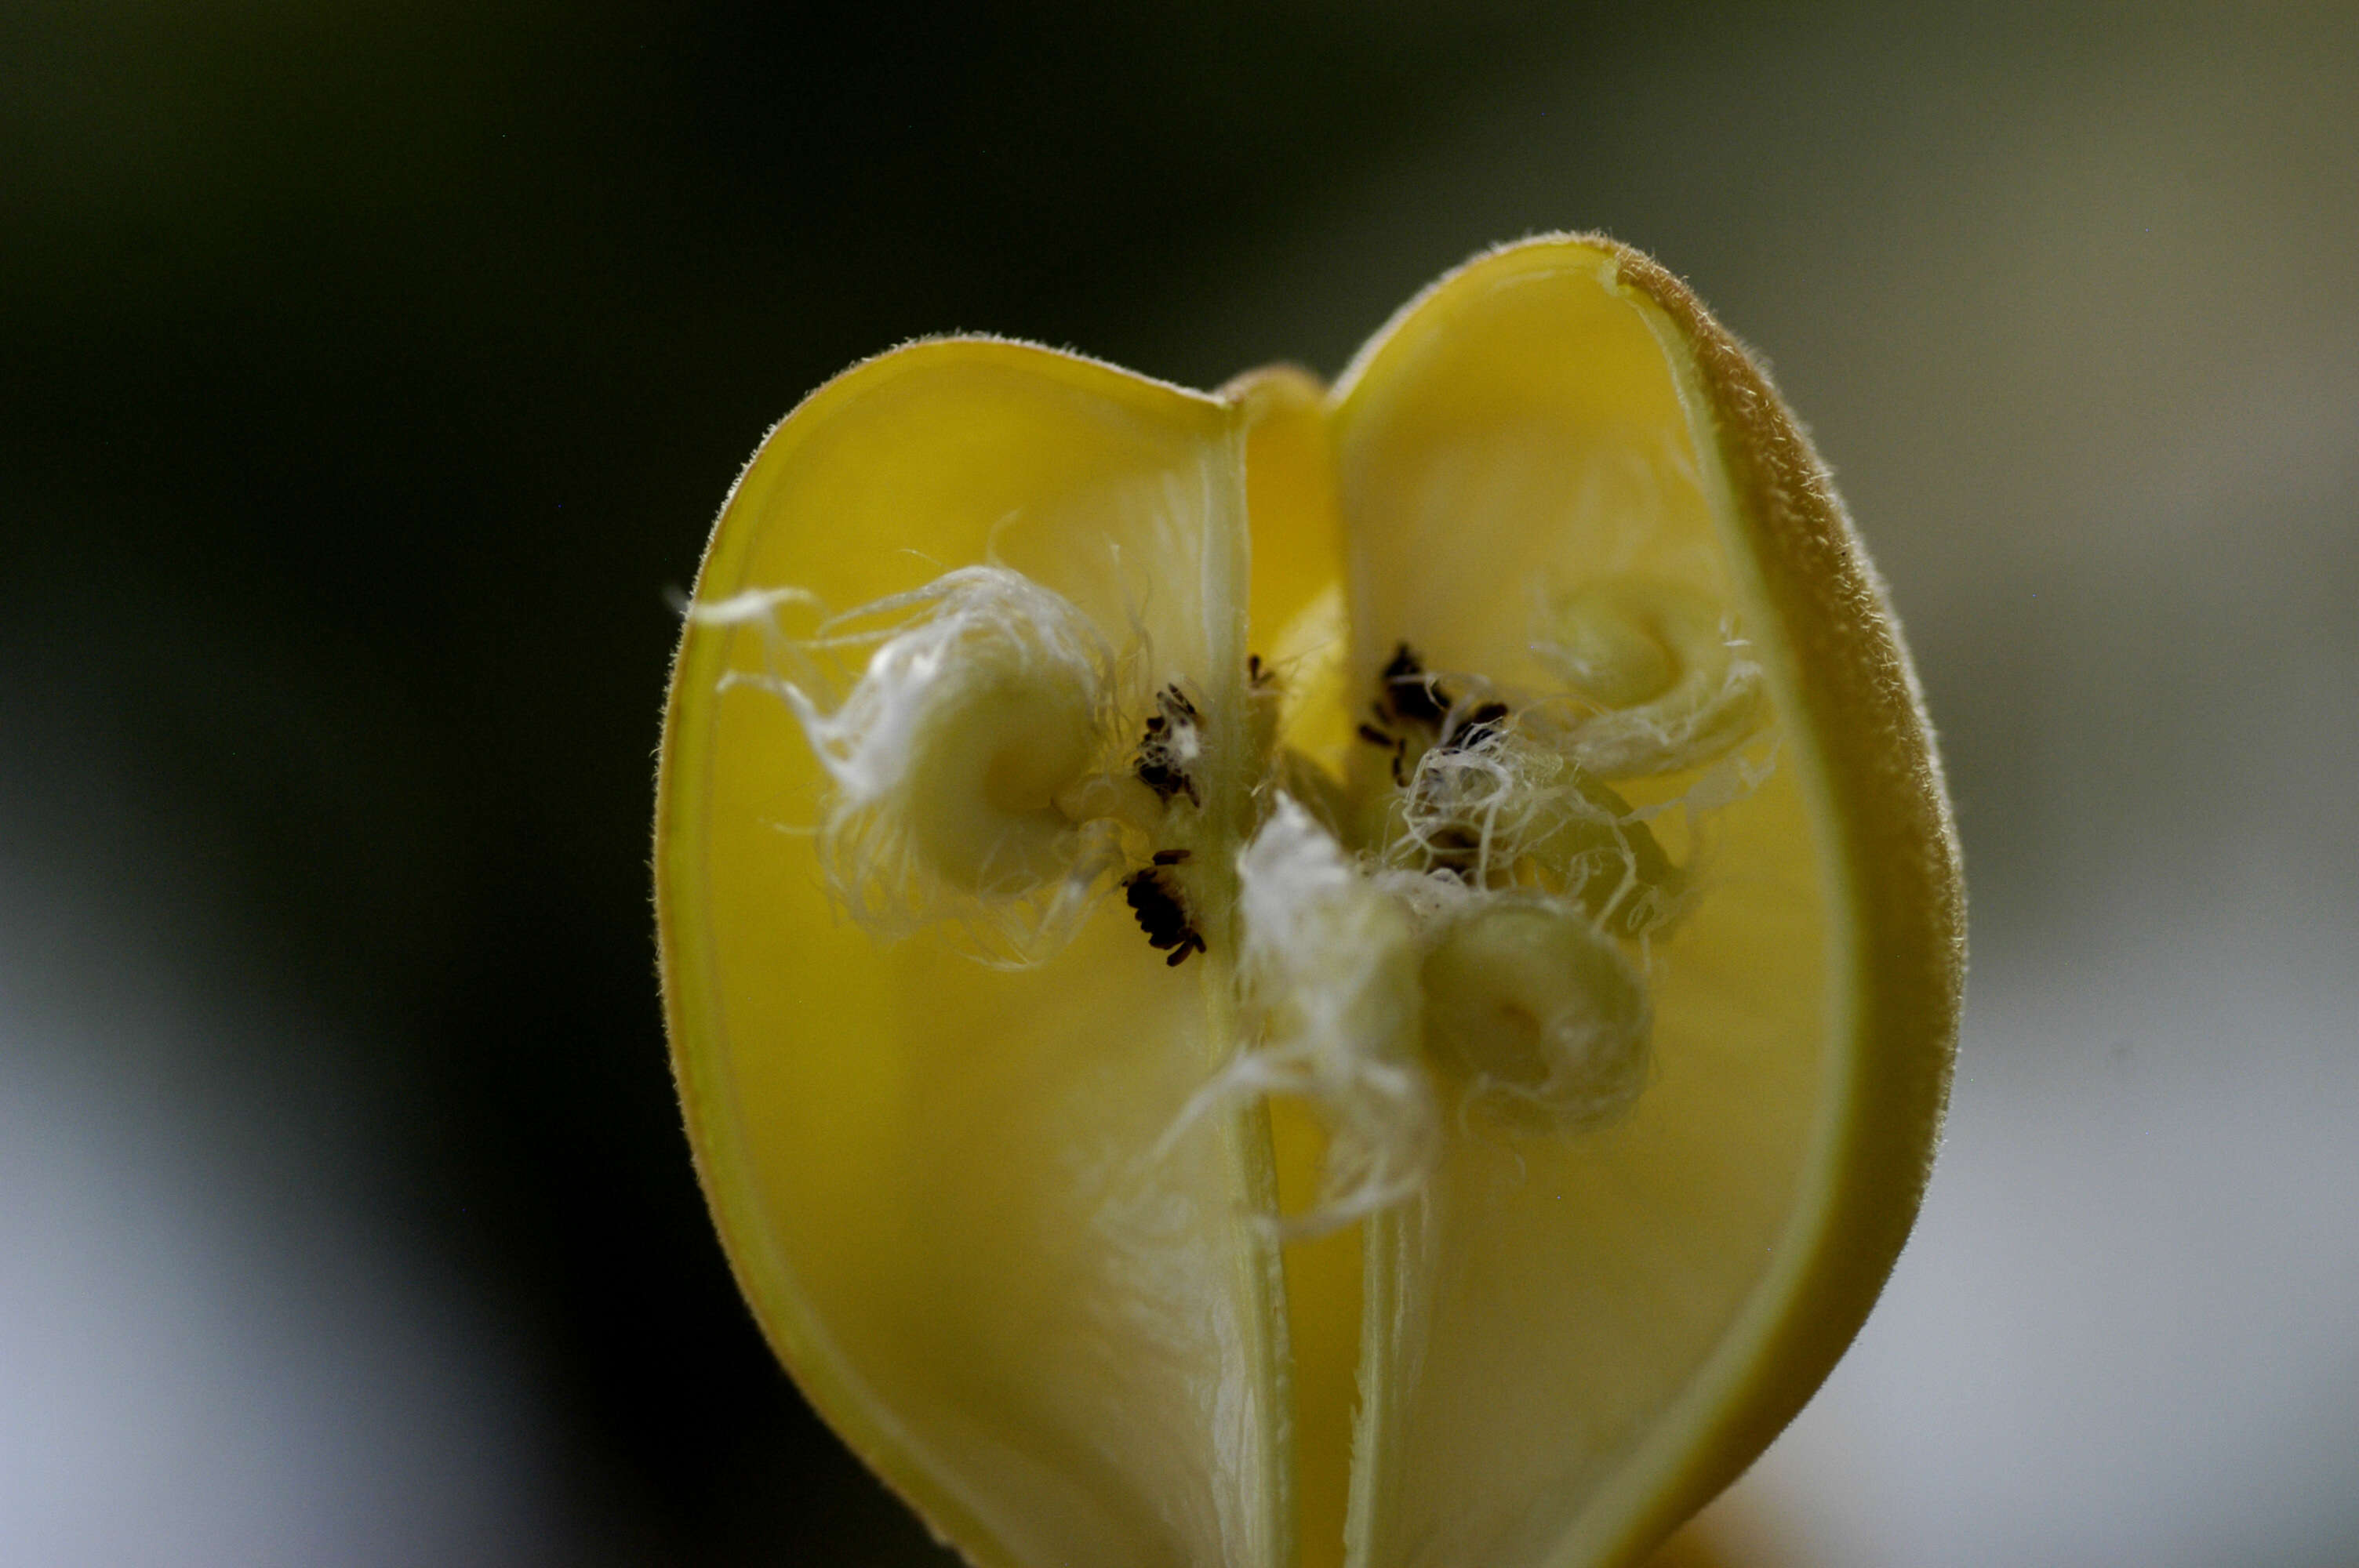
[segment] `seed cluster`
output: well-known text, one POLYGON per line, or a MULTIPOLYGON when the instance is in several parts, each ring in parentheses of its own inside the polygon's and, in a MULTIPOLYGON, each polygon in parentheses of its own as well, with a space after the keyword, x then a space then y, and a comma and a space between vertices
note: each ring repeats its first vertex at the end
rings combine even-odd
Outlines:
POLYGON ((1155 851, 1152 864, 1124 879, 1125 897, 1154 949, 1168 950, 1167 966, 1177 967, 1194 952, 1205 951, 1205 945, 1189 912, 1184 891, 1169 869, 1188 860, 1190 852, 1183 849, 1155 851))

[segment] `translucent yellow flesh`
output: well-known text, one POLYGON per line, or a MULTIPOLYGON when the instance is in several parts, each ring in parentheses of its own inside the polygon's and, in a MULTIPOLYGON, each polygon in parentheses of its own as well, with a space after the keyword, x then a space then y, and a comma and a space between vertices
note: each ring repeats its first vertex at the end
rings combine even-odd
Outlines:
MULTIPOLYGON (((1831 1022, 1826 893, 1800 775, 1809 757, 1786 746, 1766 786, 1714 815, 1700 853, 1700 897, 1690 918, 1650 947, 1657 1075, 1627 1119, 1600 1130, 1557 1136, 1510 1134, 1459 1120, 1436 1178, 1420 1198, 1374 1221, 1368 1260, 1371 1334, 1364 1377, 1383 1393, 1367 1412, 1353 1562, 1369 1568, 1590 1563, 1613 1551, 1632 1519, 1615 1495, 1645 1495, 1681 1456, 1680 1406, 1705 1413, 1736 1368, 1727 1348, 1778 1271, 1805 1166, 1822 1131, 1831 1022)), ((1602 255, 1524 252, 1472 267, 1395 327, 1342 397, 1333 428, 1349 535, 1354 650, 1364 686, 1398 639, 1415 645, 1429 665, 1547 688, 1527 647, 1545 633, 1544 607, 1577 585, 1625 574, 1690 583, 1730 609, 1749 635, 1774 635, 1750 604, 1669 369, 1639 306, 1614 290, 1602 255)), ((1627 787, 1638 801, 1671 798, 1696 780, 1680 775, 1627 787)), ((1775 727, 1745 750, 1767 761, 1775 727)))
MULTIPOLYGON (((1277 1449, 1280 1348, 1274 1250, 1247 1220, 1269 1203, 1266 1127, 1258 1113, 1207 1116, 1160 1156, 1153 1152, 1227 1046, 1225 963, 1167 968, 1115 902, 1100 908, 1077 942, 1038 968, 1013 973, 977 965, 940 932, 883 946, 829 905, 808 835, 824 799, 810 747, 782 704, 748 686, 718 690, 724 673, 766 668, 756 629, 701 627, 685 644, 668 746, 662 892, 683 1094, 704 1177, 748 1297, 815 1404, 937 1524, 984 1563, 1258 1564, 1280 1560, 1287 1477, 1277 1449)), ((698 589, 701 601, 790 583, 846 610, 994 555, 1065 592, 1123 638, 1134 615, 1149 628, 1160 678, 1189 678, 1220 713, 1235 713, 1241 668, 1242 500, 1230 412, 1212 403, 1039 351, 971 342, 902 353, 837 382, 794 416, 740 481, 698 589)))

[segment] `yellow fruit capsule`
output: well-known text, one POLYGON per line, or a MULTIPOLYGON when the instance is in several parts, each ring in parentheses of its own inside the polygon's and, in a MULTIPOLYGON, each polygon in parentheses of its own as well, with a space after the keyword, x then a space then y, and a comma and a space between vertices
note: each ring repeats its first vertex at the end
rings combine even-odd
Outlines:
POLYGON ((741 475, 709 546, 674 674, 658 786, 656 873, 666 1006, 692 1150, 730 1259, 766 1333, 812 1402, 938 1532, 984 1568, 1591 1568, 1636 1563, 1745 1465, 1810 1395, 1864 1319, 1915 1215, 1945 1098, 1962 977, 1962 889, 1938 767, 1899 635, 1823 468, 1756 362, 1655 263, 1603 239, 1573 235, 1502 248, 1446 276, 1379 332, 1332 391, 1284 369, 1199 395, 1052 351, 984 339, 921 341, 853 368, 788 416, 741 475))

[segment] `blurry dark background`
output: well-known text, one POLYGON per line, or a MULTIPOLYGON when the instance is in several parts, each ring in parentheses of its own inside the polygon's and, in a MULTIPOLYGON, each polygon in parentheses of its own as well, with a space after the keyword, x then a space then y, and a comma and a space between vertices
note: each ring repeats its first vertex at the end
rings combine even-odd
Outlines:
POLYGON ((646 853, 671 611, 738 463, 799 395, 853 360, 919 333, 967 328, 1038 338, 1195 385, 1281 357, 1329 373, 1416 287, 1481 244, 1546 228, 1604 227, 1658 254, 1770 357, 1834 463, 1910 627, 1954 774, 1975 898, 1975 988, 1951 1136, 1920 1233, 1855 1356, 1713 1522, 1750 1562, 1854 1563, 2359 1563, 2359 29, 2348 6, 1769 7, 1298 5, 888 7, 14 0, 0 11, 0 1563, 926 1563, 924 1538, 810 1420, 740 1308, 695 1189, 669 1087, 653 978, 646 853))

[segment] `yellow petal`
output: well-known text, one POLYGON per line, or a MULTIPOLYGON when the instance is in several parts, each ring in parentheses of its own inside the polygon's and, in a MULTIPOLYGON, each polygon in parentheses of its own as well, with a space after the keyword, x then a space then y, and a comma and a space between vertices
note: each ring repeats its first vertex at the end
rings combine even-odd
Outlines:
MULTIPOLYGON (((658 859, 666 994, 690 1141, 734 1268, 766 1330, 815 1405, 936 1527, 983 1564, 1271 1563, 1282 1556, 1288 1476, 1278 1448, 1281 1346, 1274 1249, 1249 1217, 1268 1202, 1268 1137, 1257 1108, 1202 1119, 1170 1148, 1158 1147, 1227 1045, 1225 964, 1167 968, 1114 902, 1050 963, 1014 972, 978 965, 949 930, 882 945, 829 906, 809 833, 823 809, 820 771, 793 717, 766 691, 724 680, 770 667, 765 627, 691 623, 677 666, 666 741, 658 859)), ((1241 708, 1244 554, 1241 434, 1228 405, 1021 344, 965 341, 923 344, 867 363, 826 386, 775 429, 737 484, 698 581, 701 603, 788 582, 845 611, 995 554, 1050 582, 1120 639, 1135 616, 1153 630, 1157 678, 1193 680, 1223 716, 1241 708)))
MULTIPOLYGON (((1746 752, 1767 778, 1712 815, 1694 912, 1650 952, 1657 1076, 1624 1122, 1557 1141, 1458 1131, 1427 1195, 1376 1222, 1371 1240, 1364 1384, 1385 1391, 1364 1412, 1354 1519, 1354 1563, 1580 1564, 1630 1562, 1734 1476, 1809 1395, 1866 1314, 1913 1216, 1944 1097, 1960 984, 1962 922, 1952 841, 1912 680, 1855 540, 1815 457, 1753 362, 1659 267, 1605 242, 1575 239, 1523 244, 1479 260, 1430 291, 1370 346, 1339 391, 1333 425, 1352 562, 1353 646, 1364 676, 1403 639, 1436 670, 1470 670, 1541 688, 1550 604, 1593 585, 1674 583, 1728 607, 1731 634, 1762 667, 1775 715, 1746 752)), ((1720 786, 1690 772, 1625 787, 1642 806, 1720 786)))

